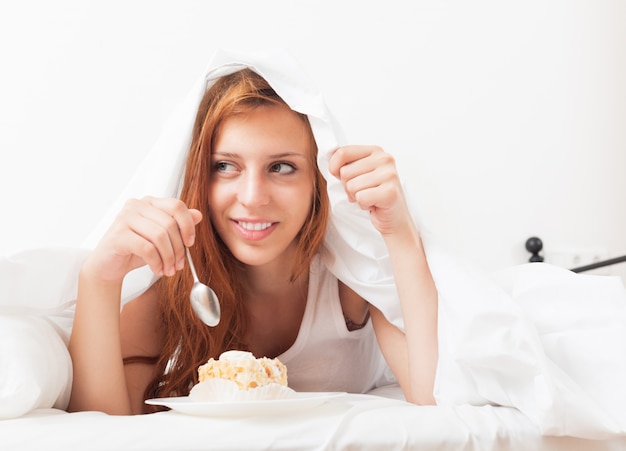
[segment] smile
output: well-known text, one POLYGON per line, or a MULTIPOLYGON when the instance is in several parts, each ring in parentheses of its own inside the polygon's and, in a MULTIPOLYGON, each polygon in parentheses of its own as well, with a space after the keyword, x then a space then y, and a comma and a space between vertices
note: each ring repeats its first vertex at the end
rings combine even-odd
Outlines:
POLYGON ((272 223, 270 222, 257 222, 259 223, 248 222, 238 221, 238 225, 242 228, 249 231, 260 231, 265 230, 270 227, 271 227, 272 223))

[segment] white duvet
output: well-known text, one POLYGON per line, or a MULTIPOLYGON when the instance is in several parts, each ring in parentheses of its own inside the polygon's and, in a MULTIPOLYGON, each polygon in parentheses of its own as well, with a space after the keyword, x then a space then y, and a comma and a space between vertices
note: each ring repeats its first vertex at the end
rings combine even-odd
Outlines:
MULTIPOLYGON (((467 404, 508 406, 519 410, 546 435, 568 435, 586 438, 602 438, 626 434, 626 392, 621 384, 626 378, 626 294, 620 278, 577 275, 548 265, 535 263, 509 269, 489 276, 456 259, 443 249, 428 229, 414 202, 413 209, 424 239, 428 259, 440 296, 439 334, 440 356, 436 380, 436 400, 442 406, 467 404)), ((169 123, 162 136, 116 203, 110 209, 88 240, 76 249, 33 249, 0 259, 0 311, 4 318, 21 318, 34 315, 53 319, 51 329, 41 332, 43 341, 56 332, 63 341, 69 331, 78 268, 86 253, 97 241, 127 197, 177 196, 196 107, 204 90, 217 76, 248 66, 263 75, 292 108, 309 116, 320 152, 318 165, 328 179, 332 210, 332 223, 327 236, 325 260, 332 272, 382 311, 394 323, 402 329, 402 320, 384 243, 371 224, 367 213, 348 203, 340 184, 327 171, 327 159, 331 152, 344 142, 320 95, 293 58, 278 49, 259 53, 218 52, 169 123)), ((0 376, 0 417, 16 416, 38 407, 46 407, 42 397, 17 411, 10 409, 19 392, 7 383, 9 370, 0 376)), ((131 273, 124 283, 124 300, 131 299, 153 282, 153 275, 144 268, 131 273)), ((0 361, 15 371, 36 367, 37 361, 28 361, 28 354, 5 351, 0 361)), ((407 187, 409 197, 418 197, 407 187)))

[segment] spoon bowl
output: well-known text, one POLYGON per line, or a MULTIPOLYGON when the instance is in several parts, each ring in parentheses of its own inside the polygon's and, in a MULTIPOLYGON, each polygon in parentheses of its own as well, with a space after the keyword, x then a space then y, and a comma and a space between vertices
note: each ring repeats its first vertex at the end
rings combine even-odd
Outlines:
POLYGON ((190 294, 190 301, 193 310, 200 320, 210 327, 214 327, 219 323, 220 317, 220 305, 216 294, 210 287, 200 282, 188 248, 187 247, 186 252, 187 257, 194 281, 190 294))

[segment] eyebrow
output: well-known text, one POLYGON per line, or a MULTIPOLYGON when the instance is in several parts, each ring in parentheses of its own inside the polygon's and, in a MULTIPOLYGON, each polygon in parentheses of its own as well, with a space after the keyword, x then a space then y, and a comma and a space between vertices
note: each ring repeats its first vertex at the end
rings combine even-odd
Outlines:
MULTIPOLYGON (((294 152, 284 152, 280 153, 274 154, 268 156, 269 159, 277 159, 293 157, 307 158, 307 156, 300 153, 294 152)), ((213 152, 213 156, 216 156, 230 158, 236 158, 240 156, 239 154, 232 152, 213 152)))

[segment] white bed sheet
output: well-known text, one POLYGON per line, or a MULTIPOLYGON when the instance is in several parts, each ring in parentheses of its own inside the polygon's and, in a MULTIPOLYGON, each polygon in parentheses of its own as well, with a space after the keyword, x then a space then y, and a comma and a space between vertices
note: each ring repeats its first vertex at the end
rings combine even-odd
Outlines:
POLYGON ((0 449, 5 450, 164 450, 172 451, 209 449, 230 450, 404 450, 410 449, 449 451, 493 450, 538 451, 566 450, 571 451, 614 451, 626 449, 626 437, 597 441, 577 438, 542 436, 536 426, 516 409, 505 407, 464 405, 453 407, 417 406, 395 399, 380 396, 347 394, 312 409, 289 414, 257 416, 248 418, 223 418, 190 416, 172 411, 140 416, 112 416, 97 412, 66 413, 55 409, 41 409, 16 419, 0 421, 0 449))

